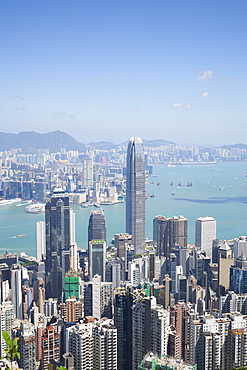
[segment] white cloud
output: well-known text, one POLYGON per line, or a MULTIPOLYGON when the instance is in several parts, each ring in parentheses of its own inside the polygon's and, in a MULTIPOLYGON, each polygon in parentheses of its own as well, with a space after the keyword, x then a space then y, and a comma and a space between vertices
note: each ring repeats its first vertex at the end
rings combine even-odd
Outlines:
POLYGON ((207 92, 205 92, 201 95, 205 98, 207 98, 209 95, 209 93, 207 92))
POLYGON ((215 77, 213 73, 213 71, 209 70, 205 71, 197 78, 201 81, 206 82, 209 80, 213 79, 215 77))
POLYGON ((192 106, 189 104, 174 103, 173 105, 172 103, 172 107, 177 108, 181 108, 190 109, 192 106))
POLYGON ((10 96, 9 99, 14 100, 24 100, 24 98, 20 96, 10 96))
POLYGON ((142 110, 138 107, 131 107, 126 110, 128 112, 135 112, 140 111, 142 110))
POLYGON ((54 116, 58 117, 62 117, 75 118, 73 115, 67 112, 64 112, 58 111, 54 113, 54 116))

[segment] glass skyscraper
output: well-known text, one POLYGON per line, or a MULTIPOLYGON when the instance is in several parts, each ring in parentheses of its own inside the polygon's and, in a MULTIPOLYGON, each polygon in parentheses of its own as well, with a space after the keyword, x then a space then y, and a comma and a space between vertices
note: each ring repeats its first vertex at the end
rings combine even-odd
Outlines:
POLYGON ((142 140, 138 137, 132 137, 129 142, 127 153, 127 163, 126 186, 126 232, 132 235, 132 239, 136 254, 143 254, 145 247, 145 174, 145 170, 144 149, 142 140))
POLYGON ((105 275, 106 253, 106 225, 104 213, 102 209, 92 210, 90 215, 88 229, 88 243, 89 265, 89 271, 90 279, 92 279, 96 274, 101 276, 102 281, 105 281, 105 275))
POLYGON ((61 300, 63 288, 63 285, 65 274, 69 269, 70 239, 70 215, 69 198, 63 189, 55 189, 51 198, 51 201, 46 204, 45 211, 46 233, 46 294, 47 298, 56 297, 61 300))

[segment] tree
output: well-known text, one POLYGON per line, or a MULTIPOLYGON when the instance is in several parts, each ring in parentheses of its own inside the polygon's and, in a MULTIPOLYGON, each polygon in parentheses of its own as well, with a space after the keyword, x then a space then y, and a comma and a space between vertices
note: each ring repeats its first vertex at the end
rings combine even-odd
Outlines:
POLYGON ((17 338, 13 338, 15 339, 11 340, 9 333, 5 331, 3 331, 2 334, 4 340, 8 348, 6 350, 5 348, 6 358, 10 360, 11 365, 11 369, 12 369, 12 365, 14 360, 17 356, 18 359, 20 359, 20 354, 18 351, 18 345, 17 338))

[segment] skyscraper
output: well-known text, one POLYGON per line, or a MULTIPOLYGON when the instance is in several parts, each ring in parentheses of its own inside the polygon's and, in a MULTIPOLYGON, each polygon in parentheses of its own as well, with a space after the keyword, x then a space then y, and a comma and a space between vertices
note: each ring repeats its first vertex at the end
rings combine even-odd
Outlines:
POLYGON ((133 137, 129 140, 127 155, 127 165, 126 188, 126 232, 133 236, 133 243, 136 254, 143 254, 145 247, 145 170, 144 151, 142 139, 138 137, 133 137))
POLYGON ((201 249, 205 250, 206 254, 207 253, 208 257, 212 258, 212 243, 213 241, 216 237, 216 220, 212 217, 200 217, 196 220, 195 227, 195 245, 201 249))
POLYGON ((36 223, 36 256, 38 261, 42 261, 46 251, 46 238, 45 225, 45 221, 39 221, 37 222, 36 223))
POLYGON ((85 158, 83 162, 83 185, 87 188, 89 188, 93 186, 93 160, 90 158, 85 158))
POLYGON ((89 274, 91 280, 96 274, 101 275, 102 282, 105 280, 105 274, 106 252, 106 225, 104 213, 102 209, 92 210, 90 215, 88 229, 88 241, 89 263, 89 274))
POLYGON ((70 223, 70 218, 69 197, 66 195, 64 190, 57 188, 54 191, 50 202, 47 203, 45 208, 46 236, 46 292, 47 298, 54 297, 52 298, 58 297, 61 301, 65 273, 69 270, 69 263, 70 231, 71 230, 70 223))

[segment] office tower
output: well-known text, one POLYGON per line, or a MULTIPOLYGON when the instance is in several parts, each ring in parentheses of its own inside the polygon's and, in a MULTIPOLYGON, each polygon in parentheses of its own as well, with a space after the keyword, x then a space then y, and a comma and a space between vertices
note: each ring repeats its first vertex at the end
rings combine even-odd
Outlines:
POLYGON ((133 295, 130 289, 122 288, 118 288, 116 291, 114 305, 114 325, 116 326, 118 334, 117 341, 117 346, 118 350, 117 357, 117 366, 118 370, 132 370, 132 312, 131 308, 133 303, 133 295))
POLYGON ((75 232, 75 211, 72 209, 70 209, 70 245, 74 245, 76 243, 75 232))
POLYGON ((85 158, 83 162, 83 185, 87 188, 91 188, 93 185, 93 160, 90 158, 85 158))
POLYGON ((46 238, 45 221, 39 221, 37 222, 36 223, 36 255, 37 261, 42 261, 44 258, 46 254, 46 238))
POLYGON ((161 306, 157 305, 155 297, 150 297, 137 300, 132 307, 132 370, 137 369, 139 364, 146 353, 150 351, 159 355, 167 354, 168 333, 169 323, 169 312, 161 306))
POLYGON ((122 233, 118 234, 115 234, 115 247, 117 250, 117 257, 121 259, 124 259, 125 257, 125 252, 128 246, 129 247, 130 247, 132 243, 132 235, 131 235, 127 233, 122 233))
POLYGON ((14 319, 14 307, 12 303, 13 302, 7 301, 0 305, 0 358, 2 358, 5 356, 5 352, 3 351, 8 348, 7 347, 6 343, 4 340, 2 335, 3 331, 6 331, 11 337, 11 332, 14 319))
POLYGON ((168 370, 197 370, 197 365, 195 364, 189 363, 185 363, 182 359, 174 358, 175 357, 159 356, 152 354, 154 353, 150 353, 148 354, 147 354, 139 365, 137 370, 146 370, 150 369, 155 370, 163 370, 161 369, 168 370))
POLYGON ((207 274, 209 271, 210 258, 207 256, 205 252, 196 251, 195 271, 195 276, 199 285, 203 286, 201 287, 206 287, 206 284, 207 274))
POLYGON ((188 225, 188 220, 183 216, 173 216, 175 217, 169 219, 169 250, 170 254, 172 251, 172 247, 176 245, 177 245, 182 248, 187 248, 188 225))
POLYGON ((209 258, 212 259, 212 243, 213 241, 216 237, 216 220, 212 217, 200 217, 196 220, 195 225, 195 246, 202 250, 204 250, 209 258))
POLYGON ((70 245, 70 270, 77 272, 78 270, 79 260, 79 256, 78 252, 77 245, 76 243, 70 245))
POLYGON ((153 219, 153 241, 154 245, 156 248, 156 254, 160 257, 166 255, 166 251, 168 243, 169 225, 169 218, 159 215, 153 219))
POLYGON ((21 326, 19 330, 17 330, 16 336, 18 339, 18 350, 20 354, 20 358, 18 361, 20 367, 24 370, 35 370, 36 368, 36 341, 35 334, 34 325, 29 322, 29 321, 26 320, 21 322, 21 326))
POLYGON ((69 349, 68 350, 74 357, 75 370, 94 369, 117 370, 117 330, 114 326, 112 321, 104 319, 95 322, 93 317, 85 317, 83 321, 67 329, 69 349))
POLYGON ((60 304, 61 314, 61 315, 64 319, 65 322, 76 322, 81 318, 83 317, 83 309, 82 302, 78 302, 75 298, 69 298, 71 299, 66 299, 66 302, 60 304))
POLYGON ((233 262, 231 267, 230 265, 230 291, 232 291, 238 294, 243 294, 247 293, 247 258, 242 254, 236 259, 236 263, 233 267, 233 262))
POLYGON ((41 348, 42 352, 41 363, 41 368, 44 370, 48 370, 48 366, 51 359, 52 360, 59 361, 60 357, 60 344, 59 335, 57 331, 55 330, 53 326, 47 326, 43 331, 41 338, 41 348))
POLYGON ((14 264, 11 270, 11 284, 12 300, 14 307, 14 313, 15 317, 22 320, 23 318, 22 296, 22 269, 21 265, 17 264, 14 264))
POLYGON ((119 259, 114 259, 110 260, 108 259, 106 263, 106 281, 108 282, 112 282, 113 288, 119 287, 120 286, 121 278, 121 263, 119 259))
POLYGON ((234 266, 234 261, 233 252, 226 242, 219 248, 218 252, 219 254, 218 261, 219 259, 218 268, 218 284, 219 292, 218 290, 219 295, 224 295, 226 290, 228 290, 230 286, 230 268, 233 264, 234 266))
POLYGON ((33 198, 38 201, 43 202, 45 201, 46 197, 46 183, 44 182, 38 181, 40 182, 35 182, 34 185, 33 198))
POLYGON ((126 232, 132 235, 134 248, 136 254, 143 254, 145 249, 145 172, 144 149, 142 140, 138 137, 132 137, 129 142, 128 146, 127 157, 126 191, 126 232))
POLYGON ((90 282, 84 284, 84 316, 92 316, 99 320, 102 317, 112 318, 113 294, 113 287, 111 282, 101 282, 101 275, 95 275, 90 282))
POLYGON ((65 273, 69 270, 70 236, 70 215, 69 198, 63 189, 57 188, 54 191, 50 201, 46 204, 45 211, 46 233, 46 298, 56 297, 61 301, 65 273))
POLYGON ((88 240, 89 242, 93 240, 102 240, 106 241, 106 224, 104 212, 101 208, 96 210, 92 210, 90 214, 88 229, 88 240))
POLYGON ((247 236, 240 236, 239 238, 235 238, 234 241, 234 262, 236 265, 236 261, 237 257, 241 255, 242 254, 246 256, 247 256, 247 236))
POLYGON ((92 210, 90 215, 88 229, 88 241, 89 263, 89 274, 91 280, 95 274, 100 275, 103 282, 105 279, 105 274, 106 252, 106 226, 104 213, 102 209, 92 210))

